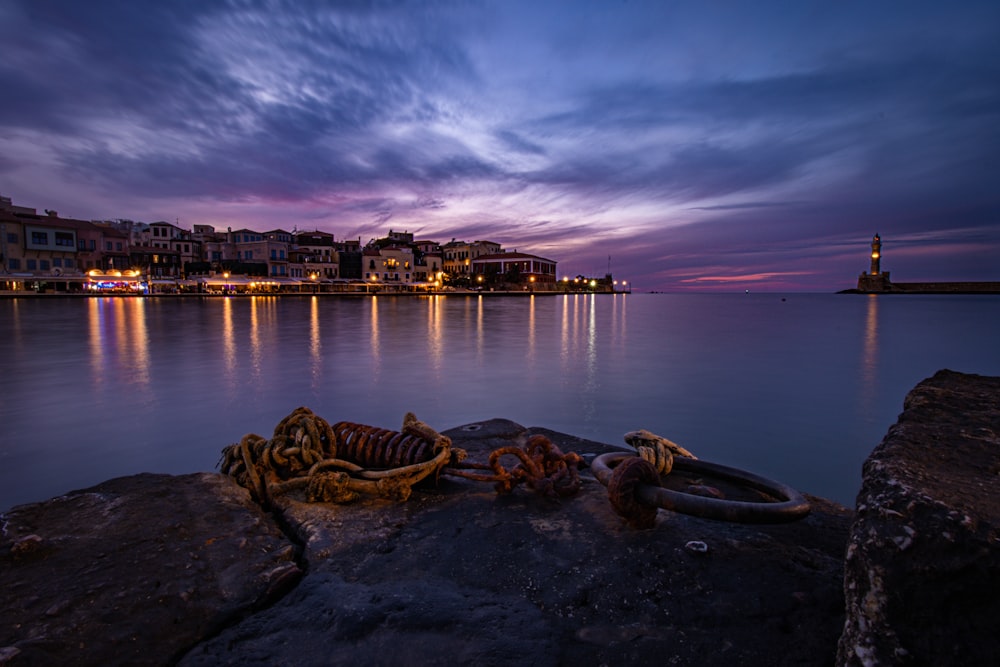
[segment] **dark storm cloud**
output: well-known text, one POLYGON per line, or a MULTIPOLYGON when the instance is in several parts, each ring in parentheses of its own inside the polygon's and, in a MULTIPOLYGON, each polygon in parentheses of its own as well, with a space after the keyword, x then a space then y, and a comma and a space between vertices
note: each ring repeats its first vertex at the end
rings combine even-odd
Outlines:
POLYGON ((472 75, 460 52, 433 38, 437 29, 420 21, 402 30, 387 24, 379 13, 375 24, 364 24, 374 14, 363 6, 348 7, 347 17, 328 14, 322 2, 313 6, 315 13, 268 20, 275 4, 234 3, 236 11, 222 14, 225 4, 177 3, 148 12, 138 3, 68 3, 31 3, 19 19, 23 24, 45 26, 42 54, 32 56, 34 71, 2 68, 3 83, 18 96, 36 102, 0 117, 4 124, 73 135, 85 145, 64 152, 67 168, 90 177, 102 176, 137 191, 158 195, 208 195, 220 189, 296 198, 323 186, 409 179, 430 180, 493 175, 491 168, 457 145, 451 154, 437 155, 391 147, 391 140, 382 140, 383 126, 399 122, 427 122, 443 115, 420 95, 429 75, 443 71, 448 78, 472 75), (127 153, 99 138, 85 139, 88 121, 113 117, 151 134, 177 132, 182 149, 164 143, 137 147, 127 153), (252 76, 271 57, 286 61, 293 69, 278 101, 262 100, 252 76), (199 30, 223 41, 221 55, 206 53, 205 41, 192 38, 199 30), (227 47, 247 50, 224 69, 227 47), (247 63, 246 77, 237 78, 240 57, 251 57, 264 60, 247 63), (427 29, 429 34, 415 41, 411 32, 427 29), (369 163, 357 153, 374 151, 377 145, 369 163))
MULTIPOLYGON (((655 86, 645 83, 624 83, 587 92, 573 110, 539 119, 536 126, 542 131, 592 131, 599 135, 649 133, 673 128, 679 137, 658 144, 653 138, 622 154, 595 151, 588 142, 583 153, 532 176, 542 182, 606 188, 647 188, 688 199, 702 199, 783 183, 813 162, 852 150, 863 180, 894 189, 890 169, 914 170, 916 159, 928 167, 943 160, 982 161, 984 166, 1000 139, 1000 89, 990 81, 1000 81, 1000 68, 977 62, 941 62, 919 57, 903 62, 887 62, 746 81, 693 82, 655 86)), ((955 185, 964 190, 987 184, 987 171, 968 175, 963 170, 954 174, 955 185)))

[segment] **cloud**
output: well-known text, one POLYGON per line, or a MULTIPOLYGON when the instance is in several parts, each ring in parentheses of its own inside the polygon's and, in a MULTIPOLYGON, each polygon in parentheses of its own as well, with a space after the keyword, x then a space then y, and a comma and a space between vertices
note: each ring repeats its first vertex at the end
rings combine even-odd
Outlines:
POLYGON ((655 279, 689 286, 702 275, 772 275, 774 280, 813 279, 786 264, 809 256, 817 282, 835 274, 841 250, 879 230, 903 243, 949 244, 949 228, 970 230, 994 244, 998 206, 993 165, 1000 140, 1000 18, 995 4, 964 3, 962 8, 910 7, 904 15, 884 5, 865 9, 801 7, 781 13, 734 4, 708 14, 700 5, 656 5, 500 4, 222 0, 143 4, 106 1, 13 0, 0 6, 0 38, 9 46, 0 65, 0 86, 14 103, 0 105, 0 165, 6 194, 45 196, 39 207, 100 210, 103 217, 193 217, 268 223, 276 215, 352 235, 377 235, 386 222, 445 236, 491 238, 522 249, 531 247, 588 273, 611 253, 655 279), (117 202, 134 210, 107 211, 117 202))

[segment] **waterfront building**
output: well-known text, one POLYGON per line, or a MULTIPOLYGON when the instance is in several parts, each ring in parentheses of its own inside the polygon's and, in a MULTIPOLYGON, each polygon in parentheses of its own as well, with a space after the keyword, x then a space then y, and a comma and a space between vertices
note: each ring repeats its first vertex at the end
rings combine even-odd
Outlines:
POLYGON ((439 251, 435 252, 421 252, 415 262, 415 281, 430 283, 440 286, 444 276, 443 271, 443 253, 439 251))
POLYGON ((471 277, 472 273, 472 263, 476 258, 500 253, 502 249, 501 244, 490 241, 480 240, 472 242, 459 241, 453 240, 442 246, 444 257, 443 264, 444 272, 453 278, 471 277))
POLYGON ((552 287, 556 281, 556 261, 529 254, 513 251, 480 256, 471 260, 471 269, 474 277, 482 276, 487 280, 498 278, 507 283, 524 283, 528 286, 534 284, 544 287, 552 287))
POLYGON ((361 247, 360 239, 348 239, 337 244, 337 251, 340 277, 344 280, 352 280, 361 281, 363 276, 364 269, 363 264, 363 251, 361 247))
POLYGON ((369 247, 363 251, 364 279, 368 281, 404 285, 410 285, 414 283, 414 256, 413 249, 404 245, 391 245, 382 247, 369 247))
POLYGON ((0 274, 4 291, 82 291, 87 283, 86 271, 92 269, 128 270, 128 238, 126 234, 106 224, 59 217, 56 211, 47 210, 43 216, 34 209, 12 205, 10 198, 0 198, 0 274))
POLYGON ((397 232, 390 229, 386 238, 395 243, 409 245, 414 243, 414 239, 413 234, 405 231, 403 232, 397 232))
POLYGON ((455 285, 470 285, 475 261, 492 257, 478 268, 480 276, 494 273, 541 285, 555 282, 555 262, 529 254, 504 252, 498 243, 482 240, 469 243, 453 240, 444 246, 431 239, 415 241, 412 232, 389 230, 388 236, 371 242, 362 250, 360 238, 336 242, 328 232, 289 232, 278 228, 263 233, 250 229, 217 231, 213 225, 195 224, 192 232, 167 221, 148 223, 125 220, 85 221, 59 217, 56 211, 45 210, 44 216, 32 208, 15 206, 9 197, 0 197, 0 291, 68 291, 105 290, 167 292, 201 289, 228 291, 269 291, 369 291, 373 284, 393 287, 400 291, 455 285))
POLYGON ((301 263, 302 277, 310 279, 315 275, 315 280, 335 280, 340 277, 339 264, 339 255, 333 234, 316 230, 312 232, 298 232, 294 237, 293 247, 296 252, 296 258, 301 263))
POLYGON ((132 245, 129 250, 130 266, 135 267, 151 279, 161 280, 170 279, 177 279, 182 277, 182 260, 179 252, 165 247, 156 247, 148 245, 132 245))
MULTIPOLYGON (((186 267, 191 263, 203 261, 202 244, 201 239, 196 239, 191 232, 168 222, 161 221, 149 224, 149 238, 146 243, 155 248, 169 249, 177 253, 181 274, 186 273, 186 267)), ((151 275, 156 271, 149 271, 151 275)))

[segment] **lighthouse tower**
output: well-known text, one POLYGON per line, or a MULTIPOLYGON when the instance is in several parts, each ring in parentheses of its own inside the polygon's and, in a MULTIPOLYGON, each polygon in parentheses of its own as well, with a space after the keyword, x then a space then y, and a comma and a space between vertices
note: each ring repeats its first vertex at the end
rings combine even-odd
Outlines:
POLYGON ((881 239, 877 232, 873 238, 871 244, 870 269, 869 273, 862 272, 859 277, 857 291, 872 293, 890 291, 891 286, 889 279, 889 272, 882 272, 880 268, 881 252, 881 239))
POLYGON ((872 252, 871 253, 871 267, 870 274, 873 276, 878 276, 880 272, 881 242, 879 234, 877 232, 873 238, 871 245, 872 252))

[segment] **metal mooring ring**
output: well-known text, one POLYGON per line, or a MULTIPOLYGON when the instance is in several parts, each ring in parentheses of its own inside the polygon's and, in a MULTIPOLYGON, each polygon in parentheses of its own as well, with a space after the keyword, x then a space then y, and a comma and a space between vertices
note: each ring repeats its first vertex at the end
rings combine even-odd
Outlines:
MULTIPOLYGON (((726 500, 700 496, 669 490, 661 486, 639 485, 637 492, 638 499, 648 504, 672 511, 709 519, 747 523, 781 523, 795 521, 809 514, 811 505, 798 491, 784 484, 738 469, 696 459, 674 457, 674 470, 683 470, 701 475, 709 475, 731 481, 781 499, 779 502, 758 502, 726 500)), ((603 485, 608 486, 614 467, 634 454, 624 452, 601 454, 594 459, 591 466, 594 475, 603 485)))

